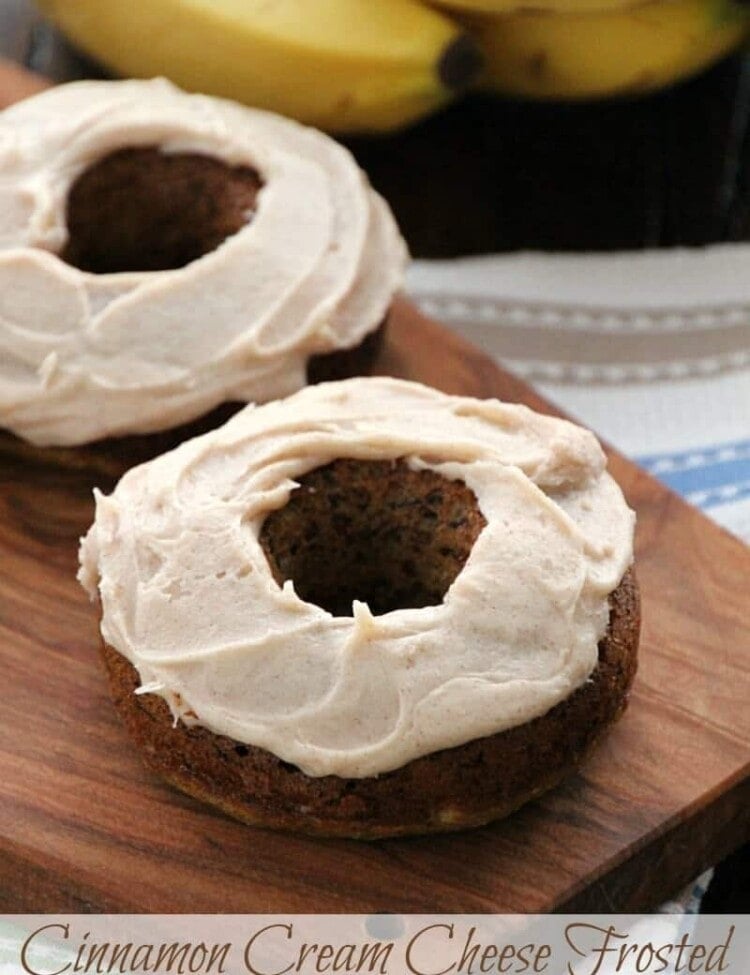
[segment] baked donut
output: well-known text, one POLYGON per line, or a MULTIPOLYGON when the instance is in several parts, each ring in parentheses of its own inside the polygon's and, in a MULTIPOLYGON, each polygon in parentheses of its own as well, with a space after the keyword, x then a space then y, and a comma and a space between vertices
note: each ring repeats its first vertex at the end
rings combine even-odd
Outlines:
POLYGON ((388 378, 363 378, 308 387, 285 400, 242 410, 221 427, 127 473, 110 496, 97 495, 95 522, 82 542, 79 578, 92 597, 100 596, 103 651, 114 701, 150 767, 180 788, 249 823, 326 834, 368 838, 462 828, 504 816, 575 768, 596 739, 623 709, 635 671, 639 624, 638 593, 632 569, 634 516, 605 467, 605 457, 594 435, 566 421, 541 415, 523 406, 451 396, 417 384, 388 378))
POLYGON ((333 378, 365 364, 352 350, 374 347, 368 340, 383 324, 403 273, 407 252, 386 203, 373 191, 349 152, 323 134, 274 115, 205 96, 186 94, 165 81, 83 81, 50 89, 0 113, 0 426, 35 445, 75 445, 127 434, 142 434, 186 424, 225 402, 266 401, 301 389, 311 369, 315 378, 333 378))

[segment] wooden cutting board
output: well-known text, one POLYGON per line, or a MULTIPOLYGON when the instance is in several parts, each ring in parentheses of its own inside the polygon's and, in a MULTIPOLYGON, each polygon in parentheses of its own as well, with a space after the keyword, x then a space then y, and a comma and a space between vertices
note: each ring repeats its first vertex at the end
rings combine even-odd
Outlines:
MULTIPOLYGON (((99 660, 95 611, 75 581, 77 540, 92 519, 91 487, 111 488, 115 471, 128 466, 129 456, 82 451, 79 469, 61 469, 52 461, 18 457, 0 445, 0 656, 5 678, 0 704, 0 907, 7 911, 248 912, 544 912, 554 909, 643 910, 656 904, 741 843, 750 830, 750 676, 749 550, 632 464, 612 454, 612 469, 638 513, 637 556, 644 615, 640 670, 629 710, 578 776, 502 823, 464 834, 370 844, 300 838, 242 826, 169 789, 145 771, 110 705, 99 660)), ((458 338, 401 303, 377 367, 380 372, 420 380, 450 392, 517 400, 549 410, 529 389, 458 338)))
MULTIPOLYGON (((114 451, 81 450, 76 467, 57 466, 53 453, 23 456, 0 439, 0 662, 5 670, 0 705, 0 909, 5 911, 248 912, 546 912, 554 909, 632 911, 651 908, 740 844, 750 834, 750 551, 631 463, 612 453, 612 469, 638 513, 637 557, 644 616, 640 670, 629 710, 578 776, 502 823, 462 834, 370 844, 306 839, 244 827, 169 789, 145 771, 110 705, 99 660, 95 612, 75 580, 77 543, 93 517, 92 487, 110 489, 119 473, 144 455, 129 447, 114 451)), ((478 351, 402 302, 397 307, 376 371, 422 381, 450 392, 517 400, 551 411, 526 385, 501 370, 478 351)), ((26 90, 24 78, 15 77, 14 97, 26 90)))

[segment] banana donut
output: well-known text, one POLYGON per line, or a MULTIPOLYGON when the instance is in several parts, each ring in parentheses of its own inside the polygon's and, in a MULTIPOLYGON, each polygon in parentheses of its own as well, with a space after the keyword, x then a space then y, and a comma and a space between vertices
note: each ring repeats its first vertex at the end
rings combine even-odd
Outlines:
POLYGON ((81 545, 79 579, 93 598, 100 598, 103 652, 114 702, 150 767, 175 785, 249 823, 325 834, 368 838, 462 828, 499 818, 556 783, 578 765, 596 739, 623 710, 635 671, 639 624, 638 592, 632 568, 634 516, 606 468, 605 455, 592 434, 568 422, 535 413, 523 406, 446 395, 418 384, 386 378, 362 378, 308 387, 283 401, 244 409, 222 426, 126 473, 110 496, 97 495, 95 521, 81 545))
POLYGON ((372 189, 348 151, 323 134, 277 116, 206 96, 188 95, 164 80, 71 83, 39 94, 0 113, 0 426, 35 445, 71 446, 115 436, 150 433, 187 423, 225 402, 267 401, 304 387, 308 377, 334 376, 365 363, 354 354, 382 326, 402 277, 407 252, 387 205, 372 189))

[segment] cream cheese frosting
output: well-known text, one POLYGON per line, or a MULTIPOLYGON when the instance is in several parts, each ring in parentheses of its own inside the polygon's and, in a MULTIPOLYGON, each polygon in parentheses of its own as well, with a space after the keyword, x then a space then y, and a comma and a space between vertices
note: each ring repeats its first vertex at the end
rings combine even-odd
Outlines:
POLYGON ((309 387, 283 401, 244 409, 223 426, 127 473, 110 496, 96 495, 96 520, 82 543, 80 581, 101 602, 103 639, 137 667, 144 691, 164 697, 175 718, 268 750, 311 776, 369 777, 395 769, 420 756, 524 723, 554 707, 588 679, 597 663, 598 645, 608 626, 610 595, 633 560, 634 515, 605 467, 605 457, 594 435, 568 422, 536 413, 523 406, 447 395, 412 382, 373 377, 309 387), (341 457, 376 460, 398 459, 464 482, 473 491, 486 522, 464 566, 439 605, 372 615, 365 602, 355 602, 353 617, 337 617, 297 596, 291 582, 278 586, 258 538, 266 515, 285 504, 299 476, 341 457))
POLYGON ((162 79, 148 81, 80 82, 56 87, 0 113, 0 425, 37 445, 73 445, 123 433, 144 433, 187 422, 226 400, 263 401, 291 393, 304 385, 306 361, 311 355, 355 346, 382 321, 401 280, 407 253, 388 207, 374 191, 348 151, 323 134, 277 116, 206 96, 188 95, 162 79), (252 220, 213 251, 176 270, 93 274, 65 264, 58 256, 67 241, 66 202, 71 185, 92 164, 120 148, 157 146, 165 153, 192 152, 258 170, 263 183, 252 220))

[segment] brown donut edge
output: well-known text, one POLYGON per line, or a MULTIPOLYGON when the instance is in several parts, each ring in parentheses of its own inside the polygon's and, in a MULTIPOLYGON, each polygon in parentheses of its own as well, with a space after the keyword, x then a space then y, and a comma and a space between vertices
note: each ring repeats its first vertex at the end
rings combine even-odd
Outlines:
POLYGON ((480 826, 505 817, 577 770, 605 731, 624 712, 637 667, 637 653, 640 625, 640 597, 632 567, 611 595, 609 629, 599 645, 599 661, 590 678, 570 696, 542 716, 514 728, 421 757, 394 771, 370 778, 311 777, 263 749, 243 744, 199 726, 175 725, 165 700, 153 694, 135 695, 140 682, 135 668, 111 646, 103 644, 102 651, 113 702, 149 769, 180 790, 247 824, 314 835, 372 840, 398 836, 445 832, 480 826))

